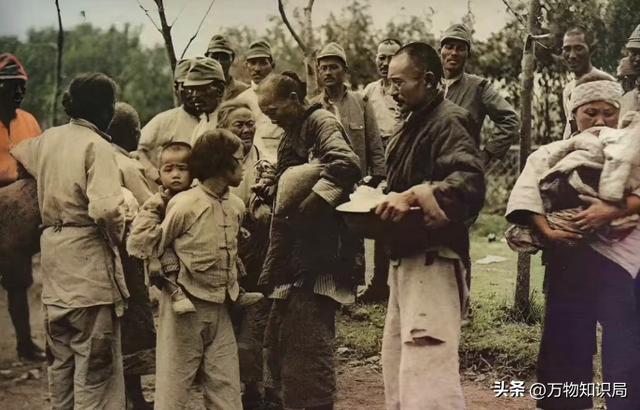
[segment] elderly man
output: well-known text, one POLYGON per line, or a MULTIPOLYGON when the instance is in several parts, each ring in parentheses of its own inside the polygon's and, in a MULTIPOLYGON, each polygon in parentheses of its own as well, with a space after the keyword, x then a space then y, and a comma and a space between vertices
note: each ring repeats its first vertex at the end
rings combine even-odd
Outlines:
POLYGON ((250 88, 239 95, 238 98, 249 104, 256 120, 256 132, 254 140, 254 145, 266 156, 264 157, 275 164, 279 142, 284 132, 281 128, 271 122, 267 116, 263 114, 258 105, 258 98, 256 92, 259 84, 270 74, 274 71, 275 67, 270 44, 265 40, 260 40, 251 44, 246 55, 246 67, 250 75, 252 80, 250 88))
POLYGON ((482 160, 474 137, 468 131, 469 113, 445 98, 441 86, 444 73, 438 52, 428 44, 416 42, 406 45, 393 57, 389 67, 389 79, 392 84, 391 93, 406 117, 404 125, 392 139, 387 149, 387 178, 389 195, 375 210, 381 219, 399 223, 396 229, 403 227, 388 244, 391 252, 390 295, 383 340, 382 355, 387 409, 456 410, 465 408, 460 381, 458 350, 462 320, 466 314, 468 300, 469 236, 467 222, 477 216, 484 203, 485 189, 482 160), (424 224, 402 221, 408 217, 415 217, 414 206, 422 209, 417 218, 424 224))
MULTIPOLYGON (((12 54, 0 54, 0 188, 9 185, 16 181, 18 177, 18 166, 15 160, 9 154, 10 149, 16 144, 26 139, 39 136, 42 132, 36 119, 29 113, 19 108, 25 96, 28 77, 19 61, 12 54)), ((44 356, 43 351, 32 341, 29 319, 29 308, 27 294, 27 289, 32 283, 31 260, 28 256, 20 263, 16 262, 9 267, 6 260, 4 268, 0 272, 0 283, 7 292, 9 313, 16 333, 18 357, 22 360, 42 360, 44 356)))
POLYGON ((380 80, 371 83, 366 86, 363 92, 366 100, 370 101, 377 123, 384 148, 388 145, 389 140, 400 120, 400 112, 397 104, 390 94, 391 84, 388 79, 388 69, 392 56, 403 46, 398 39, 384 39, 378 46, 376 58, 376 65, 380 80))
POLYGON ((363 177, 368 175, 372 177, 370 184, 375 187, 385 178, 384 152, 374 111, 370 103, 364 100, 361 95, 348 89, 345 83, 348 68, 346 55, 342 46, 332 42, 324 46, 317 56, 318 78, 325 91, 313 100, 322 104, 325 109, 331 112, 339 118, 348 135, 352 148, 359 158, 363 177))
POLYGON ((225 101, 236 97, 249 88, 249 85, 234 79, 230 74, 230 69, 235 59, 235 53, 227 37, 220 35, 215 35, 210 42, 205 56, 213 59, 219 62, 222 66, 224 77, 226 80, 226 91, 221 101, 225 101))
POLYGON ((626 48, 629 55, 629 60, 631 67, 636 72, 636 77, 634 89, 624 95, 622 100, 622 104, 620 112, 621 119, 625 114, 627 112, 631 110, 640 111, 640 79, 637 74, 640 73, 640 25, 638 25, 630 37, 626 45, 626 48))
POLYGON ((571 94, 576 85, 576 81, 588 74, 593 72, 608 76, 612 81, 616 81, 613 77, 602 71, 592 66, 591 58, 594 50, 593 41, 588 31, 583 26, 575 26, 570 28, 566 31, 563 39, 562 56, 568 67, 574 77, 565 87, 563 91, 563 108, 567 119, 567 123, 565 127, 564 139, 568 139, 572 132, 570 122, 570 108, 571 94))
POLYGON ((220 103, 224 90, 225 84, 221 66, 217 61, 206 57, 192 59, 189 71, 182 86, 182 105, 157 115, 143 129, 136 156, 145 166, 148 179, 155 184, 160 185, 158 171, 160 151, 165 144, 172 141, 179 141, 191 143, 193 135, 200 122, 200 115, 205 114, 212 114, 220 103), (192 82, 187 81, 191 76, 192 82))
POLYGON ((493 158, 500 160, 506 155, 510 146, 518 141, 519 133, 519 121, 518 116, 514 109, 494 88, 489 80, 481 77, 465 73, 465 67, 472 50, 473 41, 471 33, 467 27, 461 24, 456 24, 446 30, 442 38, 440 52, 445 75, 445 82, 447 87, 446 98, 470 112, 472 120, 470 127, 471 134, 479 145, 481 141, 481 133, 486 115, 492 120, 495 126, 495 130, 492 137, 484 143, 484 149, 480 152, 486 164, 493 158))

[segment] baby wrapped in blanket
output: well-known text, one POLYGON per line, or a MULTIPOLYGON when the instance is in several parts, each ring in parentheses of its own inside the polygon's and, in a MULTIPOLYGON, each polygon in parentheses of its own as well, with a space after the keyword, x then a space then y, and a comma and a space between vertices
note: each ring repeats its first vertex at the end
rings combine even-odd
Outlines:
MULTIPOLYGON (((627 194, 634 192, 640 188, 640 112, 629 112, 620 120, 618 129, 603 127, 594 127, 572 137, 568 140, 556 142, 540 148, 547 153, 546 158, 541 158, 544 153, 533 153, 540 159, 536 170, 540 195, 548 224, 551 228, 580 234, 587 240, 597 239, 608 242, 622 239, 637 227, 639 216, 635 215, 618 219, 595 231, 581 229, 573 222, 573 218, 584 209, 585 202, 579 196, 597 197, 602 200, 615 203, 621 203, 627 194)), ((545 247, 544 239, 537 231, 527 226, 513 225, 504 233, 510 247, 516 252, 534 253, 545 247)), ((512 197, 517 194, 517 185, 510 201, 518 201, 512 197)), ((582 96, 578 94, 572 99, 578 99, 582 96)))

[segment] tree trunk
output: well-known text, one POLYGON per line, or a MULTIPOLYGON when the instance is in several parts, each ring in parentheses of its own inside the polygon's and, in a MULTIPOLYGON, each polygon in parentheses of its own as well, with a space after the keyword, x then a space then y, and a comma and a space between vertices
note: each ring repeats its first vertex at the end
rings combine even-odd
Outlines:
MULTIPOLYGON (((531 36, 536 34, 538 17, 540 9, 540 0, 530 0, 529 6, 528 25, 529 34, 526 39, 524 49, 522 61, 521 104, 521 130, 520 153, 520 171, 524 168, 531 149, 532 102, 533 97, 534 75, 535 58, 534 47, 535 42, 531 36)), ((519 311, 524 312, 528 311, 530 307, 529 303, 530 283, 530 255, 522 253, 518 255, 516 290, 515 291, 515 306, 519 311)))
POLYGON ((168 23, 166 17, 163 2, 163 0, 154 0, 158 8, 158 13, 160 18, 161 24, 161 32, 164 40, 168 58, 172 69, 172 75, 175 70, 176 62, 177 62, 171 34, 171 27, 168 23))
POLYGON ((307 87, 308 95, 314 95, 318 89, 317 70, 315 46, 315 42, 313 33, 312 16, 313 5, 315 0, 309 0, 308 6, 304 8, 305 23, 304 36, 306 46, 305 61, 307 80, 307 87))
POLYGON ((60 98, 62 78, 62 63, 64 44, 64 34, 59 4, 59 0, 55 1, 57 12, 59 29, 58 34, 57 41, 56 64, 55 71, 54 90, 50 112, 50 126, 56 126, 57 122, 58 102, 60 98))

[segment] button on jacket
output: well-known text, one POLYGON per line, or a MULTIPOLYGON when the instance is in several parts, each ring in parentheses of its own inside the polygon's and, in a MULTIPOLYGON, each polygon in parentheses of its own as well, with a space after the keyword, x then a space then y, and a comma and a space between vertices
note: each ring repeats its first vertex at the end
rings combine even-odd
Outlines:
POLYGON ((243 201, 227 191, 221 198, 201 184, 175 196, 168 204, 166 217, 162 224, 162 238, 159 249, 161 254, 167 247, 172 247, 185 268, 180 271, 178 281, 186 291, 197 298, 214 303, 224 303, 228 291, 231 300, 235 300, 238 295, 238 273, 237 240, 245 211, 245 207, 243 201))
POLYGON ((317 97, 314 102, 321 103, 325 109, 333 114, 338 118, 345 129, 353 150, 359 156, 362 176, 372 175, 377 176, 386 176, 384 150, 375 115, 372 105, 359 94, 345 88, 345 92, 339 102, 330 101, 326 92, 317 97))

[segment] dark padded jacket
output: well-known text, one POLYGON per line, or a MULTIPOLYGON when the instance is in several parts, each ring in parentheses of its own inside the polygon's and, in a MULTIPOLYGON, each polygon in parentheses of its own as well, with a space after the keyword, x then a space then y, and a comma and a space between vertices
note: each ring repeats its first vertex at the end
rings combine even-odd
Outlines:
POLYGON ((393 255, 400 257, 409 255, 426 248, 440 246, 449 248, 458 254, 465 264, 469 264, 469 238, 468 229, 471 221, 475 219, 484 205, 485 187, 483 164, 477 145, 468 131, 470 116, 467 111, 447 100, 440 94, 429 104, 411 113, 392 138, 387 151, 388 183, 388 191, 403 192, 418 184, 429 183, 434 185, 434 196, 450 222, 442 228, 421 228, 421 233, 416 236, 406 235, 407 240, 389 244, 393 255))

